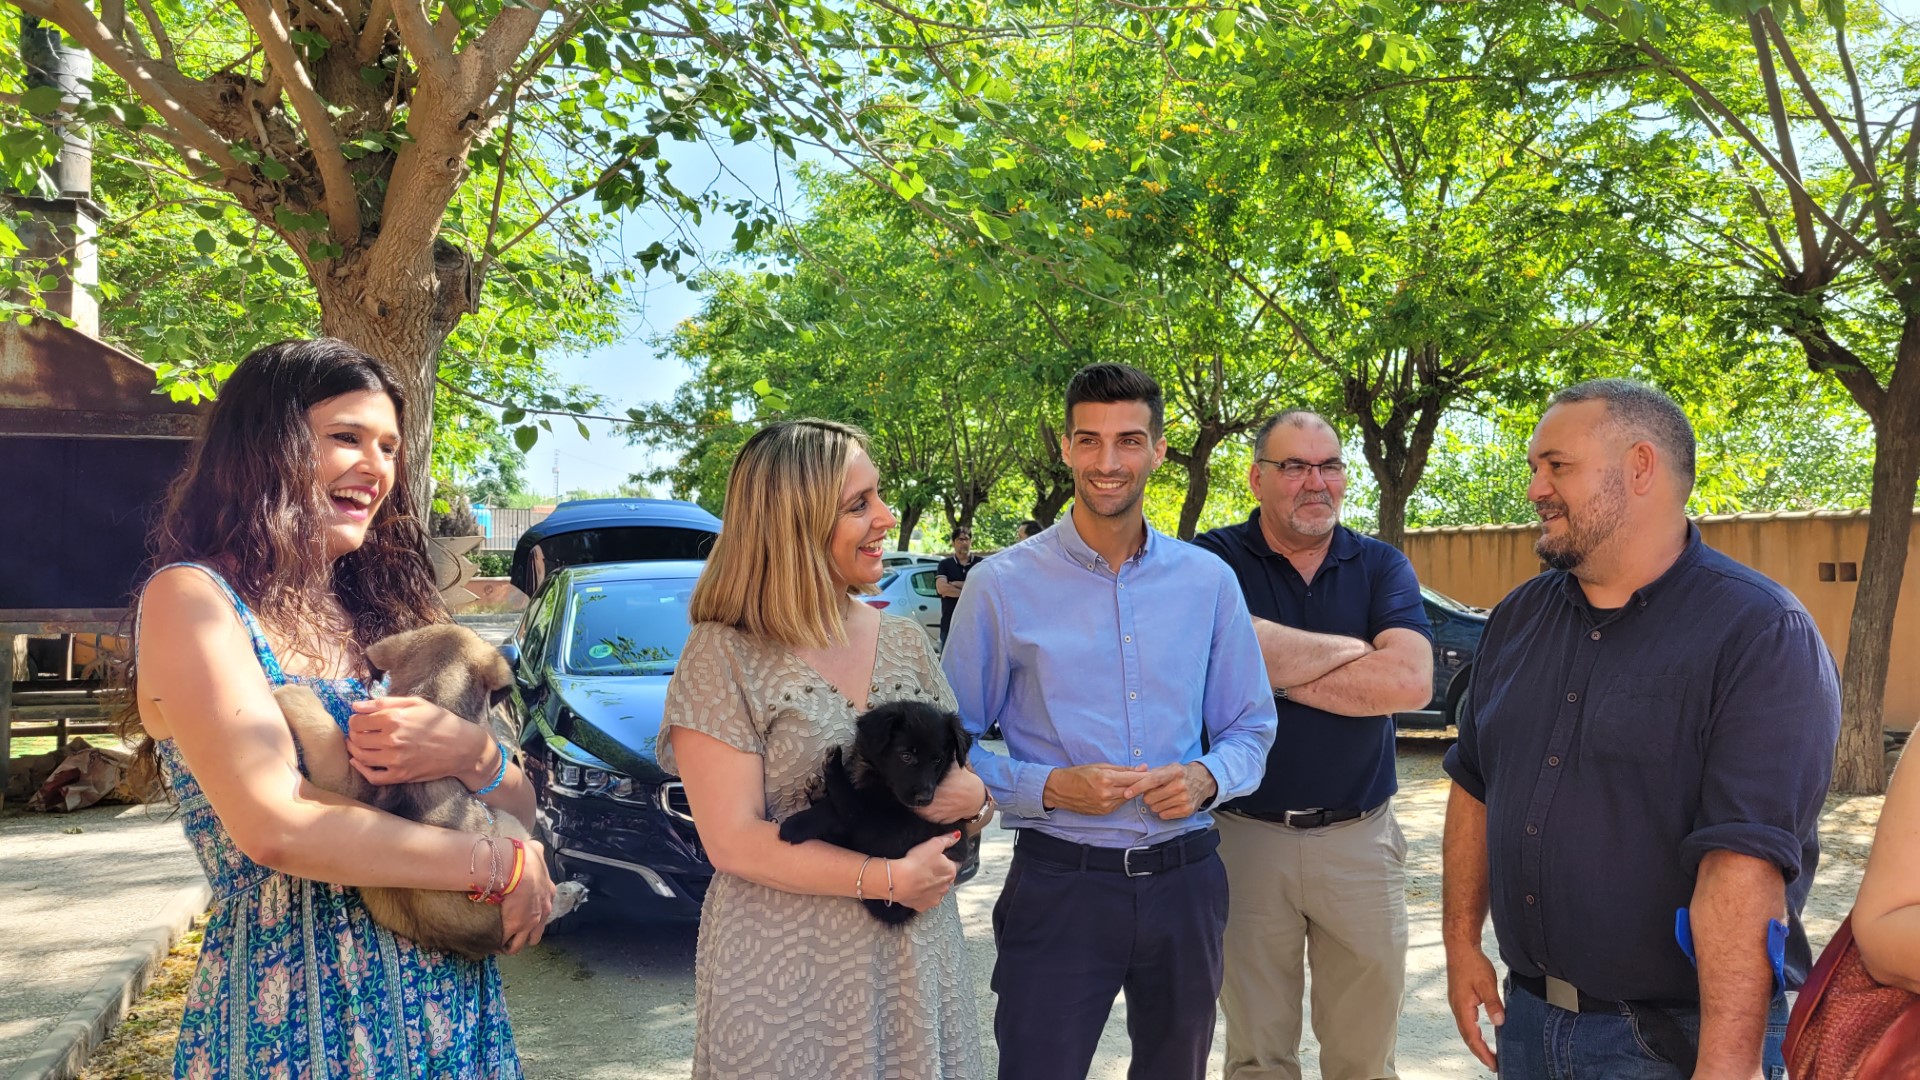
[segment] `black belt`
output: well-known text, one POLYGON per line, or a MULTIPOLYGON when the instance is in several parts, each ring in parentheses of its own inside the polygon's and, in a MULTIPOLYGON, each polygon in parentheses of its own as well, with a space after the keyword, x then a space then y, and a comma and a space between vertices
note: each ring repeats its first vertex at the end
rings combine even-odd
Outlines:
POLYGON ((1333 810, 1318 808, 1305 810, 1265 811, 1231 808, 1228 812, 1295 829, 1312 829, 1357 819, 1368 814, 1372 810, 1333 810))
POLYGON ((1075 869, 1123 873, 1130 877, 1148 876, 1198 862, 1212 855, 1219 845, 1219 834, 1214 828, 1196 830, 1157 844, 1126 848, 1112 848, 1078 844, 1029 829, 1020 829, 1015 851, 1054 865, 1075 869))
POLYGON ((1577 1012, 1630 1016, 1636 1022, 1649 1049, 1690 1075, 1696 1066, 1697 1044, 1675 1017, 1675 1013, 1697 1011, 1698 1002, 1679 1000, 1616 1001, 1594 997, 1560 980, 1559 993, 1551 993, 1547 978, 1510 972, 1508 977, 1512 985, 1560 1008, 1577 1005, 1577 1012))

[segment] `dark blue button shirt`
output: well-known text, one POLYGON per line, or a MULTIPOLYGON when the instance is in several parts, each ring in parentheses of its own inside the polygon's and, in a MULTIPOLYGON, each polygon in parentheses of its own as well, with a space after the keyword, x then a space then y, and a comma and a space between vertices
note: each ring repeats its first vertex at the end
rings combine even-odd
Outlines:
POLYGON ((1618 610, 1595 609, 1570 573, 1549 571, 1517 587, 1491 614, 1446 770, 1465 790, 1486 804, 1493 920, 1503 961, 1517 973, 1560 977, 1590 994, 1612 1000, 1698 1000, 1697 974, 1674 940, 1675 911, 1690 904, 1700 860, 1711 850, 1729 850, 1777 865, 1787 882, 1789 987, 1799 986, 1811 960, 1800 916, 1818 861, 1817 829, 1840 725, 1838 683, 1832 659, 1807 611, 1783 586, 1703 545, 1691 526, 1687 546, 1675 565, 1618 610))
MULTIPOLYGON (((1288 559, 1274 552, 1263 537, 1258 509, 1247 521, 1200 534, 1192 542, 1220 556, 1233 570, 1252 615, 1301 630, 1359 638, 1371 643, 1387 629, 1404 628, 1432 637, 1416 577, 1406 557, 1392 546, 1337 526, 1326 557, 1311 583, 1306 582, 1288 559)), ((1260 788, 1230 805, 1231 809, 1268 813, 1308 809, 1369 810, 1397 792, 1393 725, 1390 717, 1343 717, 1298 702, 1277 700, 1278 733, 1260 788)))

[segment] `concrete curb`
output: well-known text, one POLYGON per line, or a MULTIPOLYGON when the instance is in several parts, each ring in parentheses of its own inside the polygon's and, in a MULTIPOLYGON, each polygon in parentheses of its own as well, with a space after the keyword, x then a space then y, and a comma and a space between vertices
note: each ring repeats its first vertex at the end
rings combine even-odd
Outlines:
POLYGON ((123 955, 111 963, 98 982, 13 1071, 9 1080, 69 1080, 79 1075, 90 1053, 123 1018, 144 989, 157 964, 188 929, 193 919, 205 912, 211 901, 211 890, 204 879, 180 890, 151 925, 137 933, 123 955))

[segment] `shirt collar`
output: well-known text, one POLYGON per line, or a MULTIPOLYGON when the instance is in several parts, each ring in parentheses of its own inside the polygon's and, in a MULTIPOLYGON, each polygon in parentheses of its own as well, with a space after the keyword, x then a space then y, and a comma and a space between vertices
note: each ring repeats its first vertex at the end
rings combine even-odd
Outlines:
MULTIPOLYGON (((1074 524, 1071 503, 1057 518, 1053 532, 1057 533, 1058 542, 1064 554, 1078 564, 1090 568, 1097 567, 1104 564, 1104 558, 1092 549, 1079 534, 1074 524)), ((1157 531, 1149 523, 1145 523, 1145 541, 1140 549, 1127 562, 1142 562, 1151 557, 1161 538, 1157 531)))
MULTIPOLYGON (((1629 599, 1627 607, 1646 607, 1650 601, 1674 587, 1673 583, 1698 562, 1704 546, 1698 526, 1689 520, 1686 541, 1680 554, 1672 565, 1656 579, 1636 591, 1629 599)), ((1562 590, 1576 606, 1585 610, 1597 611, 1588 599, 1578 580, 1571 571, 1558 571, 1562 577, 1562 590)))
MULTIPOLYGON (((1258 557, 1278 559, 1284 557, 1272 549, 1260 525, 1261 510, 1257 507, 1240 527, 1240 540, 1249 552, 1258 557)), ((1342 562, 1358 556, 1363 550, 1358 534, 1344 525, 1336 525, 1328 550, 1328 558, 1334 562, 1342 562)))

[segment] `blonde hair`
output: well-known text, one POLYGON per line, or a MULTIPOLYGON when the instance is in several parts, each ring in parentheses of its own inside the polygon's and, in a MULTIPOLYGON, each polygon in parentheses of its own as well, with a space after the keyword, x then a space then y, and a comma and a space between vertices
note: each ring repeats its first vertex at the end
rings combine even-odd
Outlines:
POLYGON ((689 601, 689 621, 721 623, 792 647, 825 648, 845 640, 843 602, 852 588, 835 587, 827 548, 839 515, 841 495, 855 450, 867 447, 866 434, 849 425, 816 418, 773 423, 756 433, 741 447, 731 469, 722 514, 724 525, 689 601))

